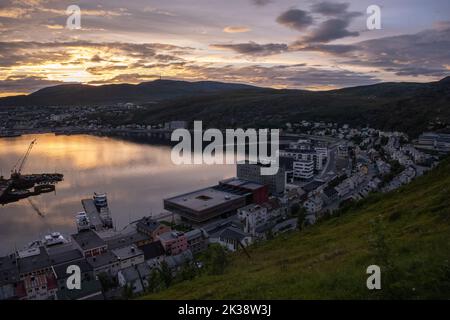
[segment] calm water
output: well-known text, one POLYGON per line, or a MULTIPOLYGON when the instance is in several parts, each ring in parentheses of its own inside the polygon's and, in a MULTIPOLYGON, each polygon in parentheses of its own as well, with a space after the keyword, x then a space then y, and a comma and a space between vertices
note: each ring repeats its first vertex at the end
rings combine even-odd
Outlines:
POLYGON ((149 214, 163 211, 163 198, 214 184, 219 180, 233 176, 235 172, 235 165, 191 165, 175 166, 170 160, 170 146, 136 143, 118 139, 85 135, 65 136, 56 136, 52 134, 45 134, 0 139, 0 169, 4 176, 8 176, 11 169, 19 158, 23 155, 32 139, 37 138, 37 142, 22 173, 60 172, 64 174, 64 181, 56 185, 56 193, 50 193, 30 198, 33 203, 44 213, 44 217, 39 216, 26 199, 0 207, 0 254, 5 255, 16 248, 21 248, 32 240, 39 239, 49 232, 58 230, 66 236, 76 231, 74 217, 77 212, 82 211, 81 199, 91 197, 94 192, 106 192, 114 221, 118 228, 125 226, 128 222, 149 214))

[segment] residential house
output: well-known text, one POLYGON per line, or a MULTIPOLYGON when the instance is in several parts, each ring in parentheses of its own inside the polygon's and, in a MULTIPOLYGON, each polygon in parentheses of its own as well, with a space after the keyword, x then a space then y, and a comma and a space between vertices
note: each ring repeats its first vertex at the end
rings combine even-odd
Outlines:
POLYGON ((149 217, 144 217, 137 222, 136 227, 137 231, 146 235, 151 239, 154 241, 160 235, 171 231, 170 227, 160 223, 156 221, 149 217))
POLYGON ((188 249, 188 244, 186 236, 183 232, 175 231, 171 231, 158 235, 158 239, 162 242, 161 243, 165 250, 168 255, 176 255, 188 249))
POLYGON ((203 251, 207 249, 208 243, 208 239, 209 235, 208 234, 205 230, 201 229, 195 229, 185 233, 186 239, 187 237, 188 248, 194 255, 203 251))

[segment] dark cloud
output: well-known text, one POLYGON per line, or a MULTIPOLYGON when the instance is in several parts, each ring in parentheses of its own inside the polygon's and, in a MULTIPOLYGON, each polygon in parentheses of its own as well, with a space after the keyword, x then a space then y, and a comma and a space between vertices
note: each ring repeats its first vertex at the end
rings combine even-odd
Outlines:
POLYGON ((340 19, 336 18, 334 19, 330 19, 323 22, 315 29, 310 32, 303 40, 308 43, 326 43, 335 40, 351 36, 352 37, 358 36, 360 32, 352 32, 347 29, 350 23, 350 19, 340 19))
POLYGON ((313 24, 313 19, 311 15, 306 11, 298 9, 290 9, 279 15, 276 21, 280 24, 287 26, 287 27, 301 31, 304 30, 313 24))
POLYGON ((212 48, 232 50, 240 54, 254 56, 265 56, 277 54, 284 52, 288 50, 288 46, 286 44, 276 43, 260 44, 253 42, 247 42, 249 43, 227 44, 215 44, 211 45, 212 48))
POLYGON ((276 86, 292 88, 304 88, 308 89, 329 88, 338 88, 348 86, 352 86, 377 83, 380 80, 370 75, 339 69, 328 69, 309 67, 304 64, 296 64, 294 65, 268 66, 254 65, 242 67, 224 66, 226 67, 202 66, 194 65, 186 66, 186 69, 196 75, 193 79, 198 80, 206 79, 233 82, 243 82, 261 86, 276 86))
POLYGON ((343 15, 347 13, 347 10, 349 6, 349 3, 345 3, 325 2, 318 2, 320 3, 313 4, 311 7, 311 11, 317 13, 328 16, 334 16, 343 15))
POLYGON ((30 92, 35 91, 44 87, 57 85, 65 83, 60 81, 55 81, 49 80, 44 77, 36 76, 10 76, 0 82, 0 91, 3 93, 12 92, 10 93, 25 92, 30 92))
POLYGON ((450 68, 450 30, 450 24, 445 28, 446 23, 441 23, 433 29, 422 31, 415 34, 386 37, 359 42, 349 45, 309 44, 300 41, 290 45, 290 50, 316 51, 330 54, 342 58, 342 63, 362 66, 375 67, 395 74, 401 76, 426 76, 443 77, 449 74, 450 68))

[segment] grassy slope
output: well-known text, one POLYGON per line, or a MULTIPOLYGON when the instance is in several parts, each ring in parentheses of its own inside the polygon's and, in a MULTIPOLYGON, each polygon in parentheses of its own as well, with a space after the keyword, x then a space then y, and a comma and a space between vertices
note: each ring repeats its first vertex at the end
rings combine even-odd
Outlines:
POLYGON ((395 192, 385 195, 375 195, 343 215, 313 226, 302 232, 295 231, 250 248, 251 261, 241 252, 233 254, 231 263, 224 275, 214 276, 203 275, 193 280, 177 284, 165 291, 145 297, 147 299, 328 299, 413 298, 450 298, 450 161, 446 161, 436 169, 395 192), (377 292, 366 290, 366 267, 372 264, 378 264, 382 269, 382 290, 377 292), (388 250, 376 251, 369 240, 377 236, 385 236, 388 250), (388 257, 394 264, 394 271, 386 271, 386 267, 373 252, 389 252, 388 257), (374 232, 373 222, 377 216, 381 217, 382 232, 374 232))

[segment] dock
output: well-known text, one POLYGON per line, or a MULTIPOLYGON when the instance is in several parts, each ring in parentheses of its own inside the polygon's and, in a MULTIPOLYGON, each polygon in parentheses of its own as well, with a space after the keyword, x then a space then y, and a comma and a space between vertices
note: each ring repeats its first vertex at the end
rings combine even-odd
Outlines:
POLYGON ((94 199, 84 199, 81 201, 85 212, 88 217, 90 223, 91 229, 99 230, 103 229, 103 222, 93 200, 94 199))

